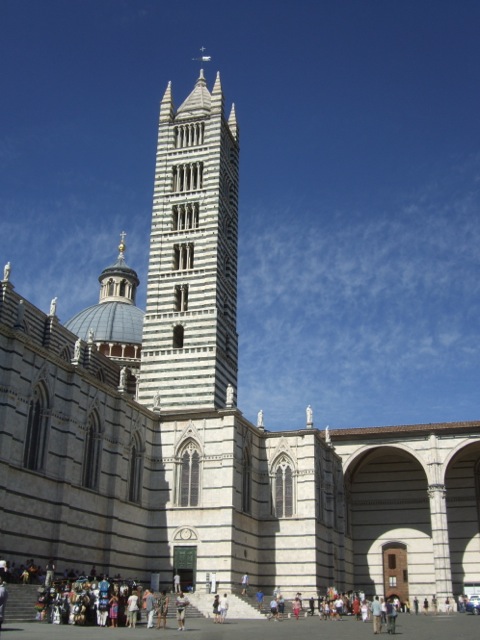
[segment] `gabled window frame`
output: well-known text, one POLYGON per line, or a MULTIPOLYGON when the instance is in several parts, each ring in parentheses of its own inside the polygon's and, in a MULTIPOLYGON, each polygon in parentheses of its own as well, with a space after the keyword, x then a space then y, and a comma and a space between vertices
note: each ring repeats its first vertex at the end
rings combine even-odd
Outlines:
POLYGON ((44 470, 47 448, 47 444, 49 429, 49 397, 48 392, 44 384, 40 383, 35 386, 30 403, 28 414, 24 448, 23 467, 33 471, 40 471, 44 470))
POLYGON ((102 441, 100 425, 100 421, 95 411, 88 416, 85 439, 82 470, 82 486, 87 489, 98 490, 100 474, 101 454, 101 447, 102 441))

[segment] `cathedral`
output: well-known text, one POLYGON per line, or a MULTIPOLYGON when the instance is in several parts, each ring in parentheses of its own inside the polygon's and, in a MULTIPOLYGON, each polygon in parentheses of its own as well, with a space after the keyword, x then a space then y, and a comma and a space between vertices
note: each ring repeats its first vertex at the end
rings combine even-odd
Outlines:
POLYGON ((239 131, 234 105, 226 112, 219 73, 210 91, 202 71, 191 92, 176 109, 169 83, 160 106, 145 313, 136 306, 137 274, 127 263, 127 242, 122 233, 116 259, 100 275, 99 303, 79 312, 63 326, 57 319, 55 298, 48 313, 40 311, 14 289, 14 271, 7 262, 0 287, 0 554, 18 564, 33 556, 42 565, 54 557, 58 568, 88 569, 93 563, 100 572, 148 581, 154 573, 161 588, 168 588, 176 571, 185 589, 202 590, 213 580, 227 590, 236 590, 246 572, 251 586, 271 593, 279 584, 285 595, 323 593, 330 587, 410 600, 436 595, 440 606, 445 599, 468 591, 480 582, 480 421, 330 430, 316 430, 310 406, 302 429, 267 432, 260 412, 255 425, 244 418, 236 402, 238 365, 237 298, 239 131))

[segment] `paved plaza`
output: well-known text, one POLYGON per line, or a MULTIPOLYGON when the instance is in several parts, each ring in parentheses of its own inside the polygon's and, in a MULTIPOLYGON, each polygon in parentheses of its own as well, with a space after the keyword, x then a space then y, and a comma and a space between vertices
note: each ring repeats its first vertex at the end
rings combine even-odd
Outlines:
MULTIPOLYGON (((124 628, 112 629, 106 628, 53 625, 44 623, 8 623, 8 618, 0 635, 1 640, 92 640, 115 637, 120 640, 138 638, 149 639, 170 638, 186 636, 192 640, 284 640, 311 640, 315 638, 323 640, 354 640, 372 639, 373 633, 372 623, 358 622, 348 617, 341 622, 320 621, 317 617, 302 618, 298 622, 293 619, 288 619, 281 622, 249 620, 230 620, 224 625, 217 625, 206 619, 187 619, 185 632, 179 632, 173 624, 166 630, 147 629, 143 623, 134 630, 124 628)), ((400 614, 397 620, 397 634, 401 637, 416 640, 477 640, 480 634, 480 616, 461 614, 431 616, 400 614)), ((389 637, 385 630, 382 635, 389 637)))

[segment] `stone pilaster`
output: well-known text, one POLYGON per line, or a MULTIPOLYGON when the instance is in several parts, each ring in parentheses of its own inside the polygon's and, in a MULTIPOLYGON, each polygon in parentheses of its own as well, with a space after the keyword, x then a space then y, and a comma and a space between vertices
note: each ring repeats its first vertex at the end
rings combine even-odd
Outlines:
POLYGON ((447 517, 446 496, 446 489, 444 484, 430 484, 428 488, 428 494, 430 501, 430 507, 434 561, 436 592, 436 597, 439 602, 443 602, 446 597, 452 598, 452 580, 447 517))

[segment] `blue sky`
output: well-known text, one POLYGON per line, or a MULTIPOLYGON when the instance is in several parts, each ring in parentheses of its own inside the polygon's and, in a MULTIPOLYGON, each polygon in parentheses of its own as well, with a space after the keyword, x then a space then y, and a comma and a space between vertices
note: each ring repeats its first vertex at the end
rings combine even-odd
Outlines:
MULTIPOLYGON (((192 60, 204 45, 213 61, 204 70, 210 87, 220 69, 227 107, 235 101, 241 137, 239 308, 240 359, 238 405, 252 422, 261 407, 267 429, 298 428, 305 424, 305 406, 312 404, 316 428, 332 428, 480 419, 480 125, 480 3, 467 1, 273 0, 242 1, 1 0, 0 7, 1 102, 0 169, 1 260, 12 263, 12 281, 17 291, 46 312, 55 295, 61 321, 98 300, 98 274, 115 259, 120 230, 127 231, 127 259, 145 286, 159 101, 170 79, 177 107, 192 89, 200 68, 192 60)), ((144 287, 138 301, 144 306, 144 287)))

